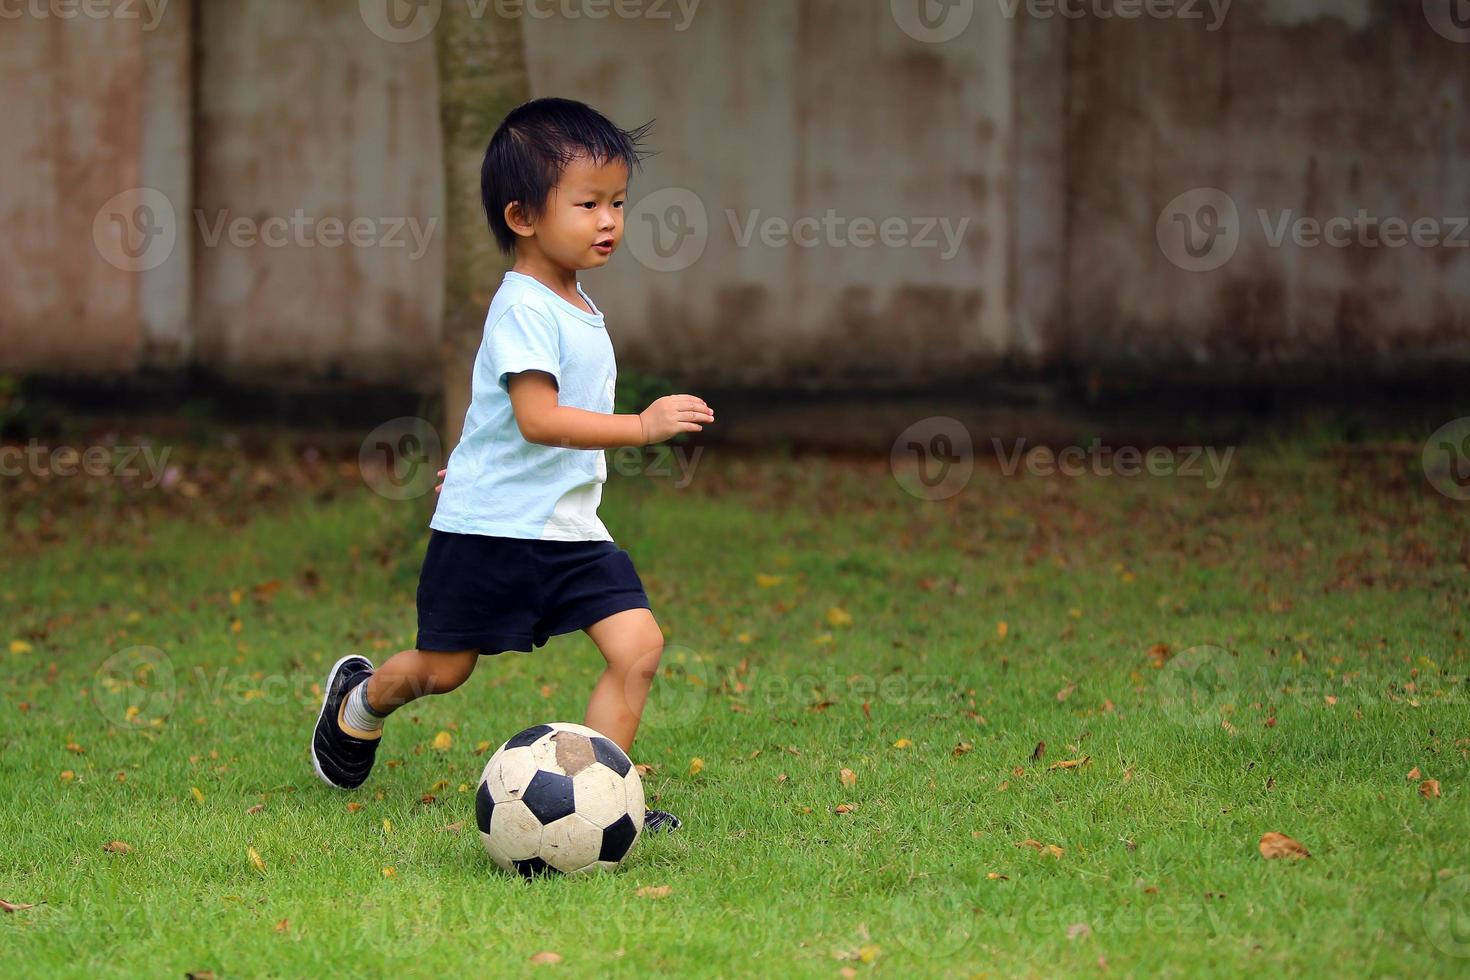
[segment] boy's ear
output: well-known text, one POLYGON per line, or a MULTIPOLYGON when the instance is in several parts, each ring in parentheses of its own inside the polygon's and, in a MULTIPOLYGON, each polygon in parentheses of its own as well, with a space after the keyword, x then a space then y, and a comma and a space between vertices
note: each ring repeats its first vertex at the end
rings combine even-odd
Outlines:
POLYGON ((516 234, 522 237, 531 237, 534 233, 533 226, 528 222, 519 202, 513 201, 507 204, 504 211, 504 218, 508 227, 516 234))

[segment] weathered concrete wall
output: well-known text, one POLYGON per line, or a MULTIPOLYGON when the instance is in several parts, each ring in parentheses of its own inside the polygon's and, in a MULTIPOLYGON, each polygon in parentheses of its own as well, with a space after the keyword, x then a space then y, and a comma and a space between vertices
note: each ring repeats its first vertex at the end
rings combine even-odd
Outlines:
POLYGON ((686 4, 642 5, 667 17, 526 18, 527 58, 533 95, 557 94, 589 101, 626 128, 657 118, 650 144, 660 152, 634 180, 625 247, 603 271, 585 274, 589 291, 608 313, 621 363, 696 381, 732 384, 897 384, 965 373, 1004 355, 1014 343, 1008 279, 1012 27, 992 3, 977 4, 963 40, 930 44, 904 33, 885 2, 707 2, 685 20, 686 4), (889 246, 851 225, 859 218, 876 225, 895 218, 889 246), (790 236, 774 225, 765 241, 759 228, 768 218, 792 227, 790 236), (827 220, 831 227, 794 227, 799 218, 827 220))
POLYGON ((1081 19, 1066 28, 1069 74, 1064 195, 1069 205, 1065 286, 1069 309, 1068 328, 1047 338, 1048 355, 1083 362, 1195 370, 1221 381, 1245 374, 1287 377, 1307 366, 1391 374, 1446 360, 1470 362, 1470 235, 1463 226, 1470 209, 1470 44, 1452 42, 1432 29, 1419 0, 1275 0, 1235 4, 1217 33, 1185 20, 1132 21, 1081 19), (1459 247, 1375 246, 1377 231, 1338 235, 1344 246, 1272 244, 1283 218, 1355 219, 1361 209, 1372 218, 1432 219, 1459 247), (1176 265, 1184 227, 1175 220, 1160 238, 1157 221, 1173 199, 1197 188, 1217 188, 1229 196, 1213 222, 1228 234, 1209 238, 1198 223, 1199 193, 1184 206, 1209 270, 1189 271, 1176 265), (1239 241, 1230 255, 1232 224, 1239 241))
POLYGON ((174 2, 156 23, 136 6, 137 17, 38 16, 19 6, 0 25, 0 178, 0 227, 4 227, 5 259, 0 264, 0 369, 124 375, 149 362, 172 363, 186 356, 190 253, 187 239, 170 247, 147 230, 168 216, 141 210, 155 203, 139 189, 152 188, 185 210, 189 206, 190 82, 190 2, 174 2))
POLYGON ((232 0, 200 11, 196 238, 199 254, 195 303, 199 360, 226 374, 279 379, 333 377, 437 387, 443 286, 443 174, 432 36, 408 42, 388 41, 368 30, 356 3, 321 0, 290 4, 267 0, 232 0), (211 244, 215 229, 241 219, 262 232, 259 242, 225 233, 211 244), (351 244, 346 233, 351 222, 359 222, 358 245, 351 244))

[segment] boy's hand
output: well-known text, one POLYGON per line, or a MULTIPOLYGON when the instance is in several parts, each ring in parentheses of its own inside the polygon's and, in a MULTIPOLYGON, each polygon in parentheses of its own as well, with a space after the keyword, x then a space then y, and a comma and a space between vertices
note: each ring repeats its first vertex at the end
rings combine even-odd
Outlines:
POLYGON ((434 489, 436 493, 440 493, 442 490, 444 485, 442 481, 445 477, 447 473, 447 468, 438 471, 438 476, 441 481, 434 489))
POLYGON ((702 432, 703 425, 714 422, 713 412, 701 398, 688 394, 676 394, 659 398, 640 414, 645 445, 662 442, 682 432, 702 432))

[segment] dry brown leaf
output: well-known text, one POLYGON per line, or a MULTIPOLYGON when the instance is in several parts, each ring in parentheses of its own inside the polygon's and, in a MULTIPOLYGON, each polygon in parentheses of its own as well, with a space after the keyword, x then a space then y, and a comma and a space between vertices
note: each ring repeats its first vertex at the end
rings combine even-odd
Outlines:
POLYGON ((1044 844, 1037 840, 1029 838, 1018 843, 1014 846, 1032 849, 1042 854, 1056 858, 1060 858, 1064 854, 1064 850, 1060 846, 1053 844, 1044 844))
POLYGON ((132 846, 124 842, 115 840, 103 845, 103 851, 111 853, 126 854, 131 852, 132 846))
POLYGON ((654 899, 661 899, 669 896, 672 892, 672 886, 665 884, 656 886, 645 886, 638 889, 635 894, 639 897, 654 899))
POLYGON ((989 872, 986 876, 988 880, 1009 880, 1008 876, 1003 874, 993 872, 989 872))
POLYGON ((0 899, 0 909, 8 913, 10 913, 36 907, 34 903, 23 903, 19 904, 13 903, 0 899))
POLYGON ((561 955, 553 951, 546 950, 535 953, 529 958, 529 962, 534 965, 552 965, 561 963, 563 959, 561 955))
POLYGON ((349 812, 358 812, 365 806, 359 802, 349 802, 345 805, 349 812))
POLYGON ((1090 756, 1084 756, 1079 759, 1061 760, 1049 766, 1047 770, 1062 770, 1078 768, 1087 764, 1090 760, 1090 756))
POLYGON ((1039 741, 1036 745, 1031 756, 1031 761, 1035 762, 1042 759, 1046 750, 1046 741, 1039 741))
POLYGON ((434 829, 440 832, 457 833, 464 827, 464 821, 460 820, 434 829))
POLYGON ((1278 832, 1265 832, 1261 838, 1259 844, 1259 850, 1263 857, 1267 859, 1289 858, 1297 860, 1310 857, 1310 853, 1301 843, 1286 835, 1278 832))
POLYGON ((1441 791, 1440 784, 1437 780, 1431 779, 1424 779, 1419 786, 1419 794, 1427 799, 1438 798, 1441 796, 1441 791))
POLYGON ((847 786, 856 785, 857 777, 854 771, 848 768, 843 768, 840 772, 840 781, 842 785, 847 786))
POLYGON ((1152 646, 1147 653, 1151 668, 1160 669, 1164 667, 1172 655, 1171 649, 1167 644, 1159 643, 1152 646))
POLYGON ((85 749, 79 744, 74 742, 70 742, 66 745, 66 749, 76 754, 85 754, 85 749))
POLYGON ((1422 776, 1420 769, 1416 766, 1409 771, 1406 776, 1407 781, 1413 782, 1421 780, 1422 776))
POLYGON ((264 804, 257 804, 252 806, 245 811, 247 815, 254 815, 264 810, 264 804))
POLYGON ((279 933, 289 933, 289 918, 284 918, 275 924, 275 931, 279 933))
POLYGON ((639 763, 634 766, 640 777, 648 777, 656 775, 659 767, 655 765, 639 763))
POLYGON ((844 803, 839 805, 835 808, 834 813, 841 814, 849 813, 855 810, 856 806, 852 804, 844 803))
POLYGON ((482 754, 487 751, 492 747, 490 742, 487 740, 483 740, 478 742, 475 749, 475 754, 482 754))
POLYGON ((788 780, 788 774, 783 772, 778 775, 776 781, 778 785, 788 780))
POLYGON ((1077 685, 1073 684, 1069 684, 1058 690, 1055 696, 1057 703, 1065 702, 1072 693, 1077 689, 1077 685))
POLYGON ((1008 636, 1009 630, 1008 623, 1003 620, 997 623, 997 637, 1003 641, 1008 636))
POLYGON ((73 781, 75 777, 75 773, 70 770, 65 770, 60 773, 60 779, 64 782, 69 782, 73 781))

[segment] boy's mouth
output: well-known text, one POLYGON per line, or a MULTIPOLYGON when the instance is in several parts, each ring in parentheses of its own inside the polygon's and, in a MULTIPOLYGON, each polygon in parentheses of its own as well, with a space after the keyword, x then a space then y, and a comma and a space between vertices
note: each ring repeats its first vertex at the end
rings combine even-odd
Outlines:
POLYGON ((610 238, 605 238, 594 243, 593 248, 605 254, 610 254, 614 247, 614 241, 610 238))

